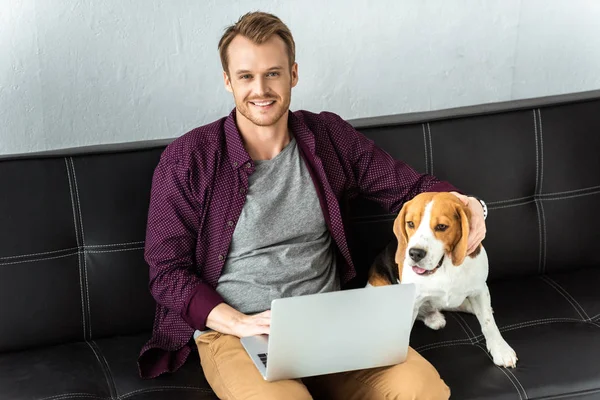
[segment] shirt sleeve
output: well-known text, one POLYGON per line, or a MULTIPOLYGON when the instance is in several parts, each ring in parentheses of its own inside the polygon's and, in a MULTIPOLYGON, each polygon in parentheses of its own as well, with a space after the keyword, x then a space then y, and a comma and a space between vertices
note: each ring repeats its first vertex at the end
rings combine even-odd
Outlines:
POLYGON ((176 162, 161 160, 155 170, 153 177, 148 216, 145 246, 145 259, 149 266, 149 287, 152 295, 158 303, 180 314, 185 321, 194 329, 205 329, 206 319, 211 310, 223 300, 211 286, 202 281, 196 272, 195 255, 201 212, 202 200, 193 195, 189 183, 187 169, 176 162))
POLYGON ((364 197, 376 202, 389 212, 398 212, 403 204, 422 192, 444 192, 455 191, 461 193, 461 191, 448 182, 440 180, 431 174, 421 174, 403 161, 394 159, 390 154, 375 145, 374 141, 366 137, 340 117, 336 116, 342 131, 342 136, 346 142, 348 158, 358 192, 364 197))

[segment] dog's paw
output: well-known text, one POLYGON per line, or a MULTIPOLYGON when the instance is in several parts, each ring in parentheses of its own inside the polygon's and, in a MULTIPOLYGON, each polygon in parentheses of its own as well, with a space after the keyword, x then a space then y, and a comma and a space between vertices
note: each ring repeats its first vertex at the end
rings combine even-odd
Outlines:
POLYGON ((443 314, 438 310, 429 313, 423 317, 423 321, 426 326, 434 330, 438 330, 444 328, 446 324, 446 320, 443 314))
POLYGON ((515 368, 518 360, 516 353, 504 339, 500 339, 494 343, 488 344, 488 348, 492 356, 494 363, 499 366, 515 368))

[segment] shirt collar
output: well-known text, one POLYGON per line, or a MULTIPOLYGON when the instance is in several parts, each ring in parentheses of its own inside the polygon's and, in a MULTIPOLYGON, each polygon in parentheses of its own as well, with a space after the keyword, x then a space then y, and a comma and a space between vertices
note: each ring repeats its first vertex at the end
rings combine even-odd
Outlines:
POLYGON ((241 135, 236 124, 236 109, 234 108, 225 120, 224 126, 228 158, 233 168, 237 169, 250 163, 251 168, 254 164, 253 161, 245 149, 242 142, 241 135))
MULTIPOLYGON (((236 109, 234 108, 225 120, 224 126, 228 158, 233 168, 247 167, 250 162, 250 168, 254 168, 254 163, 243 145, 242 137, 237 127, 236 120, 236 109)), ((303 148, 307 148, 313 155, 315 152, 315 140, 314 135, 305 124, 302 118, 297 116, 294 112, 288 111, 288 126, 298 145, 303 148)))

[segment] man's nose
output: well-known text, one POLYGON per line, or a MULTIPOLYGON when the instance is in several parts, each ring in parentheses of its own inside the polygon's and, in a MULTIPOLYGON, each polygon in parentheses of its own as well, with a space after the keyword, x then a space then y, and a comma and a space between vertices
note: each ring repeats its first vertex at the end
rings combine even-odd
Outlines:
POLYGON ((409 251, 409 255, 412 260, 416 262, 418 262, 424 258, 425 257, 427 253, 425 250, 418 248, 410 248, 409 251))
POLYGON ((265 95, 267 92, 267 83, 265 78, 264 77, 260 77, 256 79, 255 80, 255 85, 254 90, 256 94, 256 95, 261 96, 265 95))

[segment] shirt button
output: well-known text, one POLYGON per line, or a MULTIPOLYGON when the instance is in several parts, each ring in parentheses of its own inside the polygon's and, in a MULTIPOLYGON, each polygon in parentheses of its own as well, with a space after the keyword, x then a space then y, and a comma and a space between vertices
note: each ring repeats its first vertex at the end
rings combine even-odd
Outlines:
POLYGON ((231 227, 232 226, 234 225, 233 221, 229 220, 227 223, 227 225, 231 227))
POLYGON ((246 193, 246 189, 242 187, 242 188, 239 189, 239 193, 241 194, 245 194, 246 193))
POLYGON ((237 167, 238 166, 238 162, 233 162, 234 167, 237 167))
POLYGON ((220 253, 218 257, 219 261, 223 261, 224 260, 224 256, 221 254, 220 253))
POLYGON ((246 168, 250 169, 252 165, 251 164, 249 161, 246 165, 246 168))

